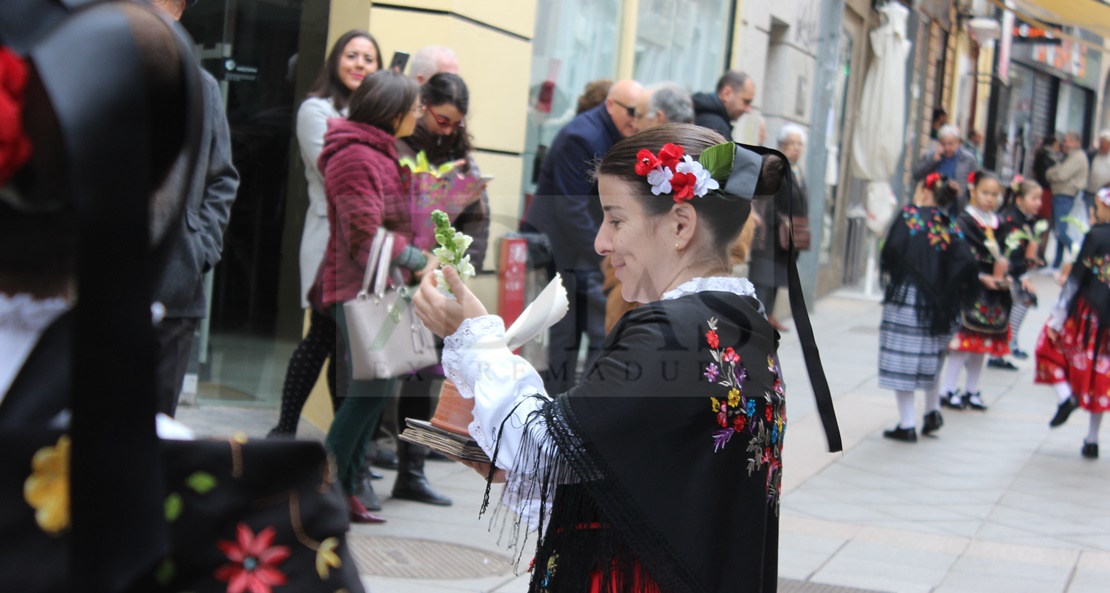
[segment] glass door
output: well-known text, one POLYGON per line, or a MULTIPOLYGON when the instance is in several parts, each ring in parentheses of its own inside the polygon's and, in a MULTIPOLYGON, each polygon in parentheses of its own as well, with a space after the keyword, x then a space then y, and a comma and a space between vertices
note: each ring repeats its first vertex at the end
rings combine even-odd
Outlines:
POLYGON ((183 400, 187 401, 190 387, 199 399, 250 405, 274 405, 279 399, 284 366, 294 344, 275 341, 280 256, 285 223, 287 183, 294 118, 294 77, 301 27, 302 3, 298 0, 205 0, 184 12, 182 23, 194 39, 202 66, 219 81, 231 135, 233 162, 240 175, 240 184, 225 234, 221 263, 206 277, 210 312, 195 343, 195 375, 187 381, 183 400))

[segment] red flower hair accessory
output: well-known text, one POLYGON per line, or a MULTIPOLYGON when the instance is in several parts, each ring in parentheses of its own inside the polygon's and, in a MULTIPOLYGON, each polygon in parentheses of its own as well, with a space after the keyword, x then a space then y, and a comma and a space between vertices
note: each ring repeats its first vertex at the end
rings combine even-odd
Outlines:
POLYGON ((28 76, 24 62, 18 55, 5 47, 0 46, 0 185, 6 184, 29 159, 31 155, 31 142, 24 132, 22 125, 22 112, 24 96, 28 76))
POLYGON ((1110 207, 1110 188, 1105 187, 1097 191, 1096 196, 1099 202, 1108 207, 1110 207))
POLYGON ((937 186, 941 179, 941 174, 934 172, 927 175, 925 179, 925 187, 931 191, 935 190, 937 186))
POLYGON ((1011 182, 1011 187, 1012 191, 1016 194, 1020 192, 1020 188, 1021 184, 1025 181, 1023 176, 1020 174, 1015 174, 1011 182))
POLYGON ((970 185, 976 185, 978 178, 978 171, 972 171, 968 176, 967 180, 970 185))
MULTIPOLYGON (((696 161, 686 154, 683 146, 668 143, 661 148, 657 156, 647 149, 641 149, 637 154, 635 169, 637 175, 646 177, 654 195, 673 194, 674 201, 678 203, 690 200, 694 197, 702 197, 712 190, 717 190, 720 186, 705 163, 721 168, 727 166, 726 176, 732 165, 730 158, 726 166, 720 157, 721 151, 713 151, 718 147, 711 147, 696 161)), ((720 145, 726 147, 731 158, 732 144, 720 145)))

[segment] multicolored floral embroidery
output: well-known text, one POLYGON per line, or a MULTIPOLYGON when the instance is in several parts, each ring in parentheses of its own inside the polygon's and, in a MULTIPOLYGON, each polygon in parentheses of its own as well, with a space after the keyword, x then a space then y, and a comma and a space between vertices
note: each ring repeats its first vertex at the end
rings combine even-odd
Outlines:
POLYGON ((781 456, 785 426, 785 390, 778 365, 773 356, 769 355, 766 362, 768 370, 774 379, 771 389, 761 394, 746 393, 747 370, 740 356, 732 347, 720 348, 720 339, 717 331, 718 319, 708 319, 709 330, 705 335, 714 362, 707 364, 704 375, 709 381, 721 387, 720 394, 710 396, 711 408, 719 428, 712 435, 715 453, 722 451, 736 433, 749 434, 747 450, 750 454, 748 465, 749 477, 767 466, 767 493, 769 501, 778 509, 781 478, 781 456))
POLYGON ((918 208, 911 206, 904 209, 902 215, 910 231, 911 236, 923 230, 927 233, 930 244, 938 251, 945 251, 952 243, 954 238, 962 238, 962 233, 954 222, 944 218, 939 211, 934 211, 933 216, 927 221, 922 217, 921 212, 918 208))
POLYGON ((1110 287, 1110 258, 1105 255, 1089 256, 1083 259, 1082 264, 1089 269, 1100 281, 1110 287))

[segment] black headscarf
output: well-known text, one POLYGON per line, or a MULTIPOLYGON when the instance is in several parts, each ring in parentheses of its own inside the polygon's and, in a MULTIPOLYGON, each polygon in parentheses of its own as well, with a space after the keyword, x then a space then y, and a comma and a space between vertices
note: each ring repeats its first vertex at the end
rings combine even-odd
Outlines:
POLYGON ((1110 223, 1094 224, 1086 235, 1076 261, 1068 279, 1077 283, 1078 289, 1069 302, 1069 311, 1074 314, 1078 310, 1080 299, 1098 315, 1100 331, 1110 330, 1110 223))

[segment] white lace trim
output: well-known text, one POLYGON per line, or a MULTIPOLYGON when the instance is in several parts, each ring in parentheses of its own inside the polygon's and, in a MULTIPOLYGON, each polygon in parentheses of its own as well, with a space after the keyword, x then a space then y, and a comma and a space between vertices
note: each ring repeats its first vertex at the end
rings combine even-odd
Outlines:
POLYGON ((709 291, 722 292, 730 292, 742 296, 755 296, 755 289, 751 282, 744 278, 728 277, 711 277, 705 278, 699 277, 686 282, 674 289, 663 294, 661 300, 670 300, 697 293, 709 291))
POLYGON ((481 317, 465 319, 455 333, 445 339, 442 362, 446 377, 451 380, 464 398, 470 399, 474 397, 473 386, 477 378, 476 374, 481 370, 475 365, 464 365, 465 352, 483 338, 491 336, 503 339, 505 332, 503 319, 495 315, 487 315, 481 317))
POLYGON ((981 226, 994 230, 998 228, 1000 223, 1000 220, 997 214, 993 212, 985 212, 973 206, 968 205, 967 210, 969 213, 981 226))
POLYGON ((59 297, 38 300, 27 294, 22 293, 12 296, 0 294, 0 328, 14 331, 33 332, 39 332, 49 325, 70 307, 66 299, 59 297))

